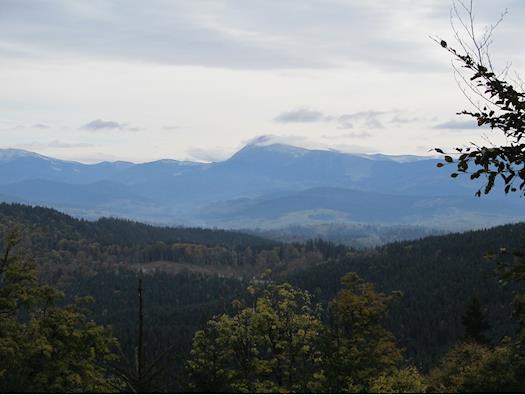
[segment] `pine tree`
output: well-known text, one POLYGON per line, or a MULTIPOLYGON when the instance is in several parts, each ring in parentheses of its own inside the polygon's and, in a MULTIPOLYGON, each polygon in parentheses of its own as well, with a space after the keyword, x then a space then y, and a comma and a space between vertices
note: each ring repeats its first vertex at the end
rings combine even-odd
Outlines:
POLYGON ((485 334, 490 328, 490 326, 481 308, 480 300, 475 296, 467 306, 464 314, 462 318, 462 323, 464 327, 464 339, 467 341, 472 341, 481 344, 489 345, 490 341, 485 334))

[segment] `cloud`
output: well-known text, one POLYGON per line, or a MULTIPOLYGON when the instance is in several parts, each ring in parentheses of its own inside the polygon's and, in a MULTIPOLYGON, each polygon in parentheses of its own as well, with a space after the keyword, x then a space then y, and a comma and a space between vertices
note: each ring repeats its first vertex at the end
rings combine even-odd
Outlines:
POLYGON ((45 124, 38 123, 33 125, 33 128, 42 129, 48 129, 49 127, 49 126, 45 124))
POLYGON ((442 123, 437 124, 432 128, 437 129, 455 129, 463 130, 472 129, 487 128, 490 126, 484 125, 480 127, 480 125, 479 127, 476 120, 472 119, 473 120, 463 120, 465 121, 452 120, 442 123))
POLYGON ((324 115, 321 111, 316 111, 306 108, 301 108, 301 109, 285 112, 277 116, 274 121, 282 123, 300 123, 323 122, 330 121, 334 118, 324 115))
POLYGON ((169 125, 165 125, 161 127, 163 128, 161 129, 169 131, 180 129, 180 127, 179 126, 169 125))
POLYGON ((121 130, 125 129, 127 125, 122 123, 120 123, 113 121, 107 121, 99 119, 96 119, 81 127, 81 128, 86 130, 97 131, 105 129, 117 129, 121 130))
POLYGON ((383 128, 383 123, 379 119, 379 117, 389 112, 380 111, 368 110, 370 111, 365 111, 342 115, 338 117, 339 127, 343 129, 352 129, 356 125, 367 128, 372 129, 378 129, 383 128))
POLYGON ((404 124, 417 123, 422 121, 422 117, 405 117, 397 115, 396 115, 390 119, 388 123, 397 124, 404 124))
MULTIPOLYGON (((418 117, 404 117, 400 115, 401 111, 397 110, 382 111, 374 110, 370 110, 344 114, 340 115, 327 115, 320 111, 314 110, 307 108, 300 109, 282 113, 273 120, 282 123, 303 123, 326 122, 337 122, 339 129, 352 129, 356 127, 363 129, 383 129, 385 124, 405 124, 418 122, 422 119, 418 117), (391 115, 391 119, 385 119, 385 115, 391 115)), ((359 133, 347 134, 347 137, 361 138, 370 137, 363 132, 359 133)))
POLYGON ((63 0, 35 2, 28 0, 2 1, 0 17, 3 32, 0 53, 10 57, 54 57, 60 55, 117 60, 130 60, 172 64, 241 69, 265 69, 330 68, 359 63, 391 70, 433 71, 436 67, 426 35, 440 22, 448 25, 448 4, 444 6, 435 0, 425 0, 420 7, 414 7, 410 0, 397 1, 395 8, 386 0, 372 2, 335 0, 263 1, 256 4, 232 0, 216 1, 174 1, 152 0, 148 2, 129 0, 74 2, 63 0))

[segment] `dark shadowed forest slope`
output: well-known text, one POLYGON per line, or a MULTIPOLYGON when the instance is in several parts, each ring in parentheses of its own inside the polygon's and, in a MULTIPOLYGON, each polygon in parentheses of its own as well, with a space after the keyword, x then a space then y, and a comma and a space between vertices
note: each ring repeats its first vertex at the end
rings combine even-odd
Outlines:
POLYGON ((78 220, 50 209, 17 205, 1 204, 0 221, 2 232, 15 222, 23 226, 25 244, 39 266, 42 277, 66 290, 69 297, 90 295, 96 299, 92 315, 98 322, 112 325, 127 358, 131 361, 136 340, 137 283, 139 263, 146 271, 144 276, 146 336, 146 355, 151 359, 169 349, 165 365, 170 367, 159 379, 159 389, 179 390, 184 379, 183 360, 189 350, 193 333, 215 315, 230 311, 234 299, 249 299, 246 289, 252 279, 271 268, 270 278, 279 282, 287 281, 312 292, 317 302, 326 303, 340 288, 340 277, 350 271, 356 272, 366 280, 374 283, 379 291, 400 290, 404 295, 392 308, 387 323, 411 362, 426 370, 452 345, 463 337, 461 318, 473 296, 478 296, 491 324, 490 337, 494 342, 513 331, 510 316, 512 289, 499 285, 494 273, 494 263, 485 259, 484 255, 491 250, 496 251, 503 247, 512 250, 525 244, 525 224, 507 225, 485 230, 431 237, 413 241, 393 243, 378 248, 360 251, 320 240, 308 241, 304 243, 279 243, 241 233, 202 229, 162 228, 116 219, 104 219, 94 222, 78 220), (191 270, 196 267, 206 270, 191 270))
POLYGON ((344 257, 292 274, 287 278, 294 284, 319 294, 321 299, 327 300, 335 295, 341 276, 350 271, 355 271, 384 291, 401 290, 404 297, 393 307, 389 319, 389 324, 413 360, 427 367, 443 352, 462 335, 461 317, 467 304, 473 296, 478 296, 490 318, 492 329, 491 335, 493 340, 498 340, 505 334, 510 334, 513 329, 509 322, 511 311, 509 303, 513 289, 509 286, 502 287, 494 271, 496 262, 485 258, 485 254, 506 248, 510 251, 516 250, 525 244, 525 224, 521 223, 459 234, 428 237, 420 240, 394 243, 369 251, 344 257))
POLYGON ((96 221, 79 220, 55 210, 37 206, 32 207, 27 205, 0 203, 0 223, 4 225, 11 223, 17 223, 35 230, 39 235, 49 238, 48 242, 65 237, 78 240, 83 239, 92 240, 104 245, 115 244, 122 244, 131 245, 136 243, 167 242, 184 242, 208 245, 237 246, 257 246, 271 244, 268 240, 238 232, 213 229, 154 226, 132 221, 114 218, 102 218, 96 221))

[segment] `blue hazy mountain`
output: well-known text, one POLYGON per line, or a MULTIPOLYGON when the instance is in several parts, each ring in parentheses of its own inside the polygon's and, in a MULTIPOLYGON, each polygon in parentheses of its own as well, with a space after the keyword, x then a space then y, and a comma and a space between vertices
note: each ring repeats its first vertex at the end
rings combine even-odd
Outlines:
POLYGON ((513 222, 517 220, 517 213, 521 213, 521 219, 525 211, 522 202, 516 199, 509 199, 505 202, 488 199, 478 199, 467 196, 427 196, 397 195, 330 187, 320 187, 290 193, 256 198, 244 198, 214 203, 202 209, 199 214, 205 223, 238 228, 282 228, 292 224, 313 225, 321 222, 328 223, 361 223, 381 225, 416 225, 440 229, 457 229, 492 225, 504 222, 513 222))
POLYGON ((454 222, 454 226, 475 227, 518 220, 525 217, 520 200, 496 194, 479 199, 473 198, 477 187, 472 181, 459 177, 451 180, 450 169, 436 169, 437 159, 413 156, 365 155, 344 153, 332 150, 312 150, 280 144, 263 145, 249 144, 225 161, 207 164, 166 159, 147 163, 105 162, 89 164, 60 160, 21 150, 0 150, 0 199, 50 206, 83 216, 116 215, 152 222, 243 227, 312 222, 409 223, 425 224, 454 222))
POLYGON ((23 150, 11 149, 0 149, 0 184, 8 184, 28 180, 38 179, 76 184, 85 184, 108 180, 131 184, 153 178, 157 179, 174 176, 188 167, 203 165, 198 163, 169 160, 163 160, 138 164, 123 161, 107 162, 102 162, 94 164, 85 164, 77 162, 56 159, 23 150))

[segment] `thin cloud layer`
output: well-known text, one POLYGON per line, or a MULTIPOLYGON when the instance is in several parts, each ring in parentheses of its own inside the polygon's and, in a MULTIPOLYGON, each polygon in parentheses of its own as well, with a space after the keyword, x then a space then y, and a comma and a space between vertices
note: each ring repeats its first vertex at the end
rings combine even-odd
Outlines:
POLYGON ((93 131, 98 131, 106 129, 117 129, 121 130, 126 128, 126 124, 117 122, 115 121, 107 121, 100 119, 96 119, 82 126, 81 129, 83 129, 93 131))
POLYGON ((375 111, 371 110, 369 111, 358 112, 354 113, 341 115, 338 119, 341 128, 346 129, 353 129, 355 124, 365 127, 369 129, 379 129, 384 127, 382 122, 380 121, 379 117, 387 113, 383 111, 375 111))
POLYGON ((426 72, 436 69, 436 64, 431 61, 431 52, 420 25, 408 21, 426 21, 426 26, 436 25, 440 18, 447 20, 449 5, 437 0, 422 0, 415 8, 410 0, 398 1, 394 6, 387 0, 375 2, 305 0, 301 2, 290 0, 243 2, 231 0, 217 1, 172 1, 152 0, 146 3, 138 0, 130 0, 75 2, 64 0, 34 2, 29 0, 4 0, 0 6, 0 23, 3 27, 0 54, 5 57, 42 57, 63 54, 111 59, 121 59, 171 64, 240 69, 278 69, 343 67, 349 64, 361 63, 395 71, 408 70, 426 72))
POLYGON ((396 114, 393 118, 382 120, 387 115, 397 113, 400 111, 382 111, 372 110, 350 113, 339 115, 327 115, 320 111, 313 110, 306 108, 282 113, 273 119, 275 122, 284 123, 303 123, 326 122, 336 122, 339 129, 352 129, 356 127, 368 129, 383 129, 385 123, 406 123, 417 122, 421 118, 403 118, 396 114))
POLYGON ((304 123, 315 122, 330 121, 334 118, 325 115, 321 112, 312 110, 305 108, 300 109, 282 113, 275 118, 275 122, 288 123, 304 123))

